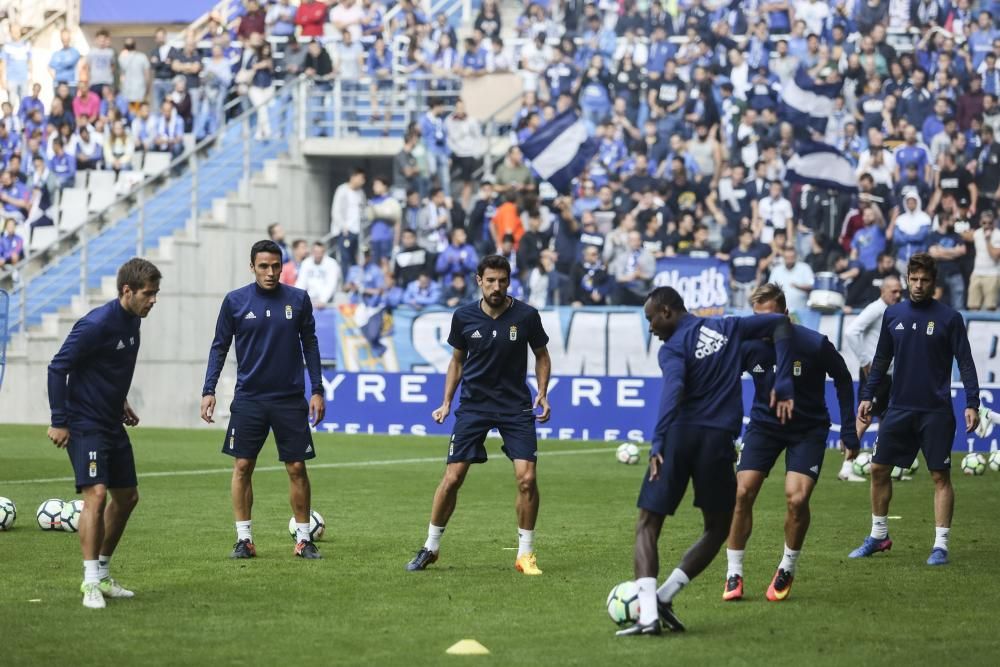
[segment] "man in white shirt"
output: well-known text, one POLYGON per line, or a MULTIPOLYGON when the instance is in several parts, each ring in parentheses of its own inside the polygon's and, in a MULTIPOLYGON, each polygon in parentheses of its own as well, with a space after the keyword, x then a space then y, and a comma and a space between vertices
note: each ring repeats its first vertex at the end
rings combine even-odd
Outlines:
POLYGON ((981 213, 980 227, 970 234, 975 247, 975 255, 973 271, 970 279, 967 305, 969 310, 996 310, 1000 291, 1000 231, 995 227, 994 213, 990 210, 986 210, 981 213))
POLYGON ((785 292, 788 311, 793 312, 806 309, 809 292, 813 289, 814 275, 808 264, 798 261, 796 251, 793 245, 787 245, 783 252, 783 261, 772 268, 769 281, 778 284, 785 292))
POLYGON ((769 196, 763 198, 758 202, 754 224, 756 230, 762 243, 770 244, 774 237, 774 230, 779 229, 785 230, 789 235, 788 240, 791 244, 794 240, 794 225, 790 224, 794 215, 791 203, 783 197, 781 181, 772 181, 769 185, 769 196))
MULTIPOLYGON (((866 306, 848 326, 844 334, 845 344, 855 356, 860 366, 859 373, 859 386, 864 386, 872 363, 880 334, 883 315, 888 307, 901 301, 902 289, 900 279, 890 274, 883 279, 880 298, 866 306)), ((892 381, 891 367, 876 390, 872 408, 873 416, 881 417, 887 406, 892 381)), ((862 483, 866 479, 853 473, 852 462, 845 460, 837 477, 842 480, 862 483)), ((856 426, 859 440, 871 423, 857 419, 856 426)))
POLYGON ((357 262, 359 238, 362 226, 362 217, 366 202, 363 188, 366 178, 364 169, 355 168, 348 181, 337 187, 332 201, 330 233, 331 244, 334 248, 340 265, 347 269, 357 262))
POLYGON ((329 21, 339 33, 345 30, 350 30, 354 42, 360 42, 362 34, 362 30, 361 25, 365 18, 365 10, 357 0, 342 0, 330 10, 329 21))
POLYGON ((314 309, 321 309, 327 307, 332 301, 339 288, 342 278, 340 266, 336 260, 326 254, 326 246, 321 242, 316 241, 312 247, 311 256, 303 260, 299 267, 295 287, 306 290, 313 304, 314 309))

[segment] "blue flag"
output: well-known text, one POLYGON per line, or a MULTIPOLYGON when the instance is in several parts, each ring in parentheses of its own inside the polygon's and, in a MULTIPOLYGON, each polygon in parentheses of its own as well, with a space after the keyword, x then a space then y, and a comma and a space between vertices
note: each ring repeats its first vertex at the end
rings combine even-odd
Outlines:
POLYGON ((586 126, 573 108, 558 115, 543 126, 520 145, 523 154, 530 161, 530 165, 537 177, 548 182, 560 193, 568 193, 573 179, 580 174, 597 151, 597 142, 588 135, 586 126))

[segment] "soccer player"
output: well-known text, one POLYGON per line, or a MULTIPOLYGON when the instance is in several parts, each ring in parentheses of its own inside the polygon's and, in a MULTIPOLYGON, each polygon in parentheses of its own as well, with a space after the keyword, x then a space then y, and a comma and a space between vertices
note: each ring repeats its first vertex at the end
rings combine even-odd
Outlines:
POLYGON ((306 291, 279 283, 282 267, 280 247, 271 240, 255 242, 251 250, 251 266, 256 282, 226 294, 222 304, 209 357, 201 405, 201 418, 212 424, 216 403, 215 389, 232 341, 235 336, 237 361, 237 383, 222 452, 235 458, 231 486, 231 493, 237 536, 231 558, 252 558, 257 554, 252 535, 251 509, 253 501, 252 476, 258 455, 270 430, 274 433, 280 460, 284 463, 290 482, 290 500, 296 524, 295 556, 307 559, 319 559, 321 555, 312 540, 309 531, 311 492, 305 461, 315 457, 310 425, 321 423, 325 413, 318 347, 312 305, 306 291), (307 404, 305 396, 303 358, 309 376, 311 397, 307 404))
POLYGON ((870 374, 860 393, 858 416, 862 421, 871 421, 873 397, 891 362, 896 361, 888 408, 882 420, 871 467, 872 530, 861 545, 848 555, 852 558, 866 557, 891 548, 887 520, 892 491, 891 473, 893 466, 909 467, 921 450, 934 483, 935 540, 927 565, 943 565, 949 562, 948 541, 954 505, 954 495, 950 475, 951 453, 956 427, 951 395, 952 358, 956 359, 967 399, 964 417, 966 432, 974 431, 979 421, 979 385, 964 322, 960 313, 933 298, 937 271, 935 260, 926 253, 917 253, 910 258, 906 269, 910 298, 886 309, 870 374))
MULTIPOLYGON (((882 318, 886 309, 900 301, 902 294, 902 286, 900 280, 895 276, 890 275, 883 278, 880 290, 880 298, 867 305, 850 324, 845 331, 845 342, 861 365, 859 372, 859 386, 863 386, 867 380, 878 341, 882 318)), ((892 382, 892 366, 890 366, 873 394, 871 416, 881 418, 886 410, 892 382)), ((853 473, 852 460, 845 458, 837 479, 853 482, 865 482, 865 478, 853 473)), ((858 419, 855 428, 859 439, 863 436, 871 422, 858 419)))
POLYGON ((445 473, 434 495, 427 540, 407 566, 408 571, 423 570, 438 559, 441 536, 456 506, 458 492, 472 464, 487 462, 485 439, 490 429, 497 428, 503 440, 502 450, 513 463, 518 489, 516 505, 519 538, 515 568, 526 575, 540 575, 534 548, 534 530, 539 508, 539 496, 536 480, 536 441, 535 420, 543 424, 551 417, 547 394, 551 363, 547 348, 548 339, 536 309, 507 295, 511 274, 510 262, 498 255, 489 255, 479 261, 476 279, 482 293, 481 300, 460 307, 454 312, 448 342, 454 349, 447 371, 443 403, 431 415, 438 424, 443 423, 449 414, 453 397, 461 381, 462 391, 450 442, 445 473), (528 347, 534 352, 538 392, 533 404, 526 383, 528 347))
MULTIPOLYGON (((751 374, 756 389, 749 424, 743 437, 743 448, 737 471, 736 506, 729 535, 727 552, 728 568, 723 600, 734 601, 743 598, 743 557, 752 528, 754 503, 764 481, 781 453, 785 452, 785 493, 787 504, 784 553, 766 593, 767 600, 778 602, 788 598, 810 519, 809 501, 822 467, 830 425, 830 418, 825 399, 826 377, 830 376, 835 383, 841 418, 841 435, 849 460, 855 457, 860 447, 855 427, 853 381, 844 359, 826 336, 796 324, 792 330, 791 346, 795 409, 792 421, 782 426, 769 406, 774 382, 775 355, 773 346, 763 341, 749 341, 743 344, 743 369, 751 374)), ((754 314, 787 313, 784 293, 777 284, 767 284, 755 290, 750 299, 754 314)))
POLYGON ((118 298, 91 311, 76 323, 48 368, 48 391, 51 415, 48 437, 58 448, 66 448, 74 469, 77 493, 83 493, 84 506, 79 522, 79 536, 83 560, 84 578, 81 588, 84 606, 93 609, 106 608, 105 598, 133 598, 135 593, 120 586, 110 575, 110 561, 138 499, 136 471, 131 443, 123 425, 136 426, 140 419, 127 401, 140 343, 140 320, 146 317, 157 301, 161 273, 154 264, 134 257, 120 267, 117 274, 118 298))
POLYGON ((701 318, 688 313, 680 295, 671 287, 658 287, 649 294, 643 309, 651 331, 664 342, 658 354, 664 386, 650 454, 649 475, 645 476, 637 504, 640 510, 636 529, 635 574, 639 592, 640 619, 632 626, 616 633, 620 636, 660 635, 663 626, 672 631, 684 631, 684 626, 674 614, 671 600, 696 576, 710 564, 729 534, 736 494, 734 439, 742 428, 741 343, 753 339, 771 338, 778 352, 774 406, 780 423, 790 418, 794 407, 790 348, 791 324, 785 315, 760 315, 744 318, 701 318), (703 512, 704 532, 657 591, 656 585, 659 566, 657 543, 666 516, 674 514, 682 499, 689 481, 693 481, 695 506, 703 512))

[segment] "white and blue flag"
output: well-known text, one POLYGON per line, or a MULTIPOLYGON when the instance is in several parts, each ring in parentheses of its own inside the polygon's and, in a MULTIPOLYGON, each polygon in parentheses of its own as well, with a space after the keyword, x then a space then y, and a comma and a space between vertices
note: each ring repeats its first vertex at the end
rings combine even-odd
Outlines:
POLYGON ((857 192, 857 179, 854 168, 849 160, 837 148, 815 141, 807 140, 796 143, 796 154, 787 162, 785 178, 788 182, 808 184, 817 187, 852 193, 857 192))
POLYGON ((843 81, 830 84, 817 82, 809 75, 803 66, 799 66, 793 77, 782 78, 779 105, 779 118, 788 122, 798 131, 810 128, 821 134, 825 134, 827 121, 835 109, 834 99, 841 93, 843 81))
POLYGON ((519 145, 537 178, 548 182, 560 193, 568 193, 573 179, 580 174, 597 151, 598 146, 596 141, 588 135, 587 127, 575 110, 570 109, 556 116, 519 145))

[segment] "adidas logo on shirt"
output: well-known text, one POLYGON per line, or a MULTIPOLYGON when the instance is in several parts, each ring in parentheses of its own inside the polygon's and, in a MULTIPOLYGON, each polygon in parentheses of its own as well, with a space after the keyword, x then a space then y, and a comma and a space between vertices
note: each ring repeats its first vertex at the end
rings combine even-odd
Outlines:
POLYGON ((251 319, 256 319, 256 317, 255 315, 251 310, 245 317, 244 319, 250 320, 251 319))
POLYGON ((895 330, 904 330, 904 327, 902 323, 901 322, 896 325, 895 330))
POLYGON ((116 350, 120 350, 125 348, 125 345, 123 341, 121 340, 120 339, 116 347, 116 350))
POLYGON ((699 336, 694 356, 698 359, 702 359, 717 352, 728 342, 728 338, 722 334, 706 326, 702 326, 699 331, 699 336))
POLYGON ((758 363, 752 370, 752 372, 757 374, 766 372, 765 371, 758 363))
POLYGON ((481 339, 482 336, 478 330, 476 330, 471 336, 472 339, 481 339))

